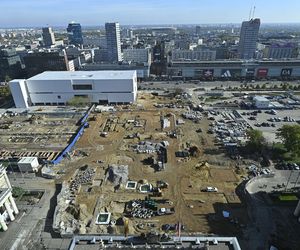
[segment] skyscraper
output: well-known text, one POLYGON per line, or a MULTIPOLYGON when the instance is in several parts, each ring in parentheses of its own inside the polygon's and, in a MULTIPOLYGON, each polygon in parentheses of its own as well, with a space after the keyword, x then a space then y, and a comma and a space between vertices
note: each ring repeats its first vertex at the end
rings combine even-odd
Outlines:
POLYGON ((241 59, 250 59, 254 57, 256 48, 256 42, 257 42, 260 25, 260 19, 252 19, 248 21, 244 21, 242 24, 240 35, 239 50, 239 55, 241 59))
POLYGON ((68 36, 69 43, 75 45, 81 45, 83 44, 83 40, 82 31, 80 23, 70 22, 67 28, 68 36))
POLYGON ((74 71, 74 66, 67 58, 67 56, 65 50, 60 50, 62 51, 57 52, 59 51, 47 52, 48 51, 42 52, 28 53, 24 58, 25 68, 26 66, 27 77, 31 77, 45 71, 74 71))
POLYGON ((20 56, 17 54, 15 49, 14 48, 12 49, 0 49, 0 81, 4 81, 6 77, 13 78, 11 79, 15 78, 22 77, 22 66, 20 56))
POLYGON ((51 27, 44 27, 46 28, 42 28, 42 33, 43 41, 45 46, 50 46, 55 44, 55 39, 54 32, 53 32, 51 27))
POLYGON ((120 28, 119 23, 117 22, 115 23, 105 23, 106 36, 107 44, 107 50, 108 60, 111 62, 117 62, 122 61, 121 47, 120 28))

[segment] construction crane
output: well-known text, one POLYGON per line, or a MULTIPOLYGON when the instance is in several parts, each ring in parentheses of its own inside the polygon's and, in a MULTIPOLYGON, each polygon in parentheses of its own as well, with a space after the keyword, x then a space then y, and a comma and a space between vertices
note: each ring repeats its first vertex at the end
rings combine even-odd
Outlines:
POLYGON ((256 6, 251 7, 253 6, 251 6, 249 14, 249 20, 254 19, 255 12, 256 8, 256 6))
POLYGON ((253 7, 252 19, 254 19, 255 12, 256 8, 256 6, 253 7))
POLYGON ((251 6, 249 14, 249 20, 251 20, 252 7, 253 6, 251 6))

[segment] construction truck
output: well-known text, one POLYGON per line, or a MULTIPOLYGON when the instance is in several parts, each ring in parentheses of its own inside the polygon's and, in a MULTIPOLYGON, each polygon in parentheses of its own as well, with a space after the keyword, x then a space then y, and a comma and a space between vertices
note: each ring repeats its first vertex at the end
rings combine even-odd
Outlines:
POLYGON ((175 209, 174 207, 172 208, 162 208, 158 209, 157 214, 160 215, 168 215, 173 214, 175 213, 175 209))

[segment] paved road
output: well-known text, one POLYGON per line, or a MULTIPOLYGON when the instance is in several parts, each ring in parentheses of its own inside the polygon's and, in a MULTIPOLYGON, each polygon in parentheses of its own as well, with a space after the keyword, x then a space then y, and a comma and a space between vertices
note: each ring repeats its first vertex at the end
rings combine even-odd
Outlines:
POLYGON ((11 222, 6 232, 0 232, 1 250, 19 250, 27 249, 25 243, 30 237, 36 227, 38 223, 43 224, 45 223, 49 207, 51 197, 54 195, 55 189, 54 181, 41 178, 37 177, 31 178, 25 175, 23 179, 20 175, 15 175, 13 176, 9 176, 12 186, 19 186, 25 189, 30 190, 44 190, 44 194, 38 204, 30 206, 28 205, 18 205, 20 212, 16 218, 14 222, 11 222))
POLYGON ((282 190, 289 189, 296 187, 300 187, 300 171, 298 170, 272 170, 276 173, 274 177, 262 177, 264 176, 257 177, 251 180, 247 186, 247 190, 250 194, 254 194, 263 191, 269 193, 269 192, 282 190), (278 183, 280 185, 284 184, 284 187, 279 189, 277 187, 278 183))
MULTIPOLYGON (((248 250, 262 250, 267 249, 271 234, 275 232, 276 228, 276 222, 274 219, 274 212, 278 208, 266 203, 265 199, 258 193, 262 191, 269 193, 275 190, 280 190, 276 186, 283 183, 285 184, 287 188, 300 187, 300 178, 298 178, 300 171, 278 170, 272 169, 275 173, 275 177, 259 177, 252 179, 246 187, 246 188, 249 193, 247 197, 248 213, 253 224, 245 230, 245 235, 248 240, 251 241, 251 248, 248 250)), ((285 187, 280 189, 285 190, 285 187)))
MULTIPOLYGON (((220 87, 221 85, 224 87, 229 87, 229 86, 233 87, 237 87, 246 84, 239 81, 216 81, 208 82, 202 81, 196 84, 191 82, 181 83, 174 81, 154 81, 156 82, 151 81, 147 82, 143 82, 138 84, 140 87, 145 88, 164 88, 168 89, 173 88, 202 88, 204 87, 209 89, 210 88, 220 87)), ((253 83, 249 83, 247 84, 257 85, 257 84, 261 85, 269 83, 270 86, 275 85, 279 86, 279 85, 284 82, 278 81, 257 81, 253 83)), ((300 83, 297 81, 291 81, 293 82, 289 82, 289 84, 296 85, 300 83)))

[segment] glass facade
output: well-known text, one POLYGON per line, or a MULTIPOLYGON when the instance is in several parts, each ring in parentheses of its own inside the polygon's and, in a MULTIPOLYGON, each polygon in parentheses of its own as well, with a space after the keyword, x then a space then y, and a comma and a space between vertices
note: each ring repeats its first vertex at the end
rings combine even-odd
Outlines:
POLYGON ((68 36, 69 43, 75 45, 82 45, 83 43, 83 39, 81 25, 78 23, 70 23, 67 28, 68 36))

